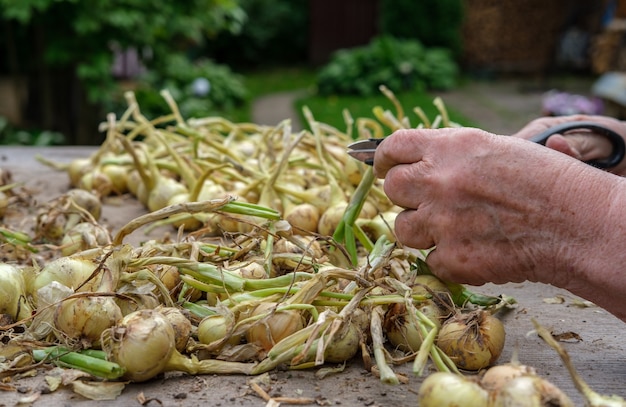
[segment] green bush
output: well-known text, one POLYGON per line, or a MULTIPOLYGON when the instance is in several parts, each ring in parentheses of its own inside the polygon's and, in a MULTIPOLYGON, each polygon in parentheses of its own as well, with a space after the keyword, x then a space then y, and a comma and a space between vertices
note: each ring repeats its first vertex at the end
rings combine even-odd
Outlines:
MULTIPOLYGON (((149 72, 141 78, 135 90, 136 97, 143 113, 150 117, 154 117, 169 113, 170 109, 160 94, 161 89, 167 89, 176 101, 183 117, 202 117, 227 112, 242 104, 246 100, 247 94, 242 77, 234 72, 227 66, 205 59, 193 62, 181 54, 174 54, 169 59, 162 73, 149 72)), ((118 106, 112 109, 119 112, 126 107, 125 102, 122 106, 118 106)))
POLYGON ((402 40, 387 36, 376 37, 369 45, 349 49, 339 50, 332 56, 330 62, 321 69, 318 75, 317 84, 319 93, 323 95, 338 94, 350 94, 368 96, 379 92, 379 86, 383 84, 395 92, 399 92, 407 90, 448 89, 455 85, 458 74, 458 67, 451 54, 446 48, 425 48, 418 40, 402 40))
POLYGON ((404 39, 416 39, 427 47, 443 47, 451 50, 455 56, 459 56, 462 48, 461 33, 460 29, 463 21, 463 0, 379 0, 380 26, 382 34, 404 39))
POLYGON ((15 128, 16 127, 10 125, 6 117, 0 116, 0 145, 12 145, 35 146, 40 146, 63 145, 66 141, 64 136, 58 132, 43 130, 27 130, 15 128))

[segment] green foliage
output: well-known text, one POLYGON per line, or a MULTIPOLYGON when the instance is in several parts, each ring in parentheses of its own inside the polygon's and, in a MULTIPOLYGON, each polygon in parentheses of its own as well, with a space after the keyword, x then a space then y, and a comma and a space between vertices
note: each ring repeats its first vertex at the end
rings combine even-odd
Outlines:
POLYGON ((320 94, 325 95, 338 94, 367 96, 377 94, 380 85, 384 84, 394 92, 400 92, 404 90, 449 89, 455 85, 458 74, 458 67, 451 54, 447 49, 439 48, 426 48, 417 40, 402 40, 387 36, 376 37, 369 45, 349 49, 339 50, 333 55, 329 63, 320 70, 317 83, 320 94))
POLYGON ((44 130, 44 131, 37 130, 33 131, 29 131, 15 128, 9 124, 7 118, 0 116, 0 145, 14 145, 37 146, 43 146, 60 145, 64 144, 65 140, 64 136, 61 133, 44 130))
POLYGON ((460 29, 463 19, 463 0, 379 0, 380 12, 380 27, 383 34, 405 39, 417 39, 427 47, 441 47, 450 49, 457 57, 460 53, 462 45, 460 29))
POLYGON ((239 5, 250 18, 245 23, 240 31, 235 33, 227 31, 223 31, 206 44, 202 51, 209 55, 215 60, 236 67, 241 67, 278 65, 306 60, 308 43, 308 22, 309 16, 308 1, 294 0, 240 0, 239 5))
POLYGON ((162 0, 112 0, 90 1, 64 0, 0 0, 0 20, 7 20, 16 31, 15 35, 21 42, 18 47, 27 48, 38 41, 45 44, 45 49, 32 48, 21 60, 15 62, 24 71, 37 70, 37 65, 43 64, 50 68, 76 68, 77 77, 83 82, 91 102, 101 102, 110 97, 115 85, 110 70, 113 60, 111 46, 115 45, 123 49, 132 46, 138 49, 149 49, 152 56, 142 61, 147 68, 162 73, 165 59, 175 53, 183 53, 192 45, 200 44, 206 38, 224 30, 235 32, 240 29, 246 16, 235 0, 190 0, 181 2, 162 0), (43 51, 33 57, 32 51, 43 51))
MULTIPOLYGON (((164 72, 160 75, 149 73, 143 77, 135 91, 137 99, 143 113, 151 118, 171 112, 159 91, 166 88, 176 100, 183 117, 202 117, 230 111, 245 101, 247 94, 242 77, 232 72, 227 66, 217 64, 210 60, 202 60, 191 63, 188 58, 179 54, 175 54, 169 57, 164 72), (208 92, 204 94, 201 84, 194 85, 194 81, 199 79, 209 85, 208 92)), ((118 106, 110 110, 118 111, 122 108, 118 106)))

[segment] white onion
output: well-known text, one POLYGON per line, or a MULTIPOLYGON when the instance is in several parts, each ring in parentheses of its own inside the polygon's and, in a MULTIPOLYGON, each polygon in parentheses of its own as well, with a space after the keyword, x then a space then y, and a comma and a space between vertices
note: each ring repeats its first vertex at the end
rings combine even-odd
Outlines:
POLYGON ((488 393, 477 383, 471 379, 457 374, 444 372, 435 372, 427 377, 420 386, 418 393, 418 405, 421 407, 483 407, 488 406, 488 393))

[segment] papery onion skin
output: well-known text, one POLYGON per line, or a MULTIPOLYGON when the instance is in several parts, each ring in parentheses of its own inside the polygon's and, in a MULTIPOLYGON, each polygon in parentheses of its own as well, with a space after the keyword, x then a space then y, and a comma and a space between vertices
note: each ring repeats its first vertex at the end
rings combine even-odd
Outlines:
POLYGON ((125 316, 118 325, 104 331, 102 338, 102 346, 107 352, 109 360, 117 363, 125 369, 124 378, 136 382, 146 381, 154 377, 163 371, 167 365, 175 349, 174 343, 175 339, 174 329, 164 316, 154 310, 140 310, 125 316))
POLYGON ((573 401, 559 389, 551 383, 541 377, 529 375, 516 377, 509 381, 497 391, 491 393, 489 407, 574 407, 573 401))
POLYGON ((240 343, 243 338, 243 335, 233 335, 231 331, 234 325, 234 321, 228 316, 219 314, 215 314, 204 318, 198 325, 196 333, 199 342, 206 345, 215 344, 228 344, 235 345, 240 343))
POLYGON ((308 203, 300 203, 302 204, 295 205, 289 208, 284 215, 284 217, 293 227, 296 231, 304 231, 314 233, 318 232, 318 225, 320 218, 320 209, 313 205, 308 203))
POLYGON ((61 242, 61 254, 64 256, 68 256, 91 248, 102 247, 110 244, 110 237, 105 229, 99 225, 86 222, 80 222, 67 230, 61 242))
POLYGON ((440 329, 437 340, 437 346, 451 358, 458 368, 467 370, 476 371, 490 366, 497 361, 503 350, 505 341, 505 330, 501 321, 484 310, 478 310, 467 314, 456 314, 446 321, 440 329))
POLYGON ((101 281, 101 276, 97 275, 86 283, 85 283, 97 268, 96 264, 90 260, 77 257, 61 257, 46 264, 42 270, 37 274, 28 290, 33 299, 35 304, 37 304, 37 291, 51 282, 56 281, 72 289, 76 289, 80 286, 79 292, 96 291, 101 281))
POLYGON ((266 351, 268 351, 278 342, 282 339, 304 328, 304 322, 300 313, 295 310, 287 310, 273 311, 277 303, 265 302, 260 304, 252 311, 251 316, 255 316, 271 312, 271 314, 261 319, 248 329, 245 335, 248 342, 256 344, 266 351))
POLYGON ((488 392, 482 388, 479 384, 469 378, 457 374, 445 372, 435 372, 427 377, 422 383, 418 392, 418 406, 423 407, 484 407, 488 405, 488 392))
POLYGON ((481 378, 481 385, 490 392, 497 391, 510 381, 517 377, 531 375, 536 375, 535 369, 531 367, 517 363, 510 363, 502 365, 494 366, 485 371, 481 378))
POLYGON ((324 361, 330 363, 343 363, 353 358, 357 353, 360 347, 361 337, 358 324, 350 321, 345 328, 338 331, 326 348, 324 354, 324 361))
MULTIPOLYGON (((407 314, 407 310, 404 304, 399 303, 390 305, 385 315, 383 328, 387 338, 392 345, 405 352, 417 352, 422 344, 423 336, 418 325, 414 323, 407 314)), ((440 329, 442 313, 440 309, 434 302, 427 300, 415 306, 435 325, 436 329, 440 329)))
POLYGON ((60 302, 56 307, 54 315, 54 320, 55 328, 67 338, 80 340, 84 348, 96 347, 100 347, 100 339, 102 332, 111 327, 121 320, 123 316, 120 309, 111 297, 103 297, 90 296, 66 299, 60 302))
POLYGON ((82 189, 75 188, 70 190, 65 194, 78 206, 83 209, 93 216, 94 220, 99 220, 101 216, 102 208, 102 204, 98 196, 86 190, 82 189))
POLYGON ((175 347, 179 352, 183 352, 186 348, 192 333, 193 327, 191 322, 179 308, 171 307, 159 306, 156 310, 162 314, 170 323, 174 329, 175 337, 175 347))
POLYGON ((11 322, 29 317, 32 311, 31 307, 26 300, 25 281, 21 270, 12 265, 4 263, 0 263, 0 314, 7 314, 10 318, 11 322))

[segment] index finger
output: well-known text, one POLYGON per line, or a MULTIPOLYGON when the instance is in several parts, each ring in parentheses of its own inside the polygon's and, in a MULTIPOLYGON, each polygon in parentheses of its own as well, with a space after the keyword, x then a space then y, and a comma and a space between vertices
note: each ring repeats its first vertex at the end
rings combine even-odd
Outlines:
POLYGON ((378 145, 374 158, 374 172, 378 178, 384 178, 389 170, 395 166, 402 164, 409 164, 418 162, 422 160, 426 149, 435 133, 441 135, 442 132, 447 132, 453 130, 450 128, 443 128, 441 129, 406 129, 398 130, 389 136, 382 142, 378 145))

